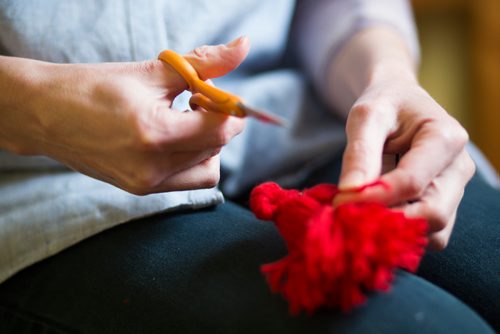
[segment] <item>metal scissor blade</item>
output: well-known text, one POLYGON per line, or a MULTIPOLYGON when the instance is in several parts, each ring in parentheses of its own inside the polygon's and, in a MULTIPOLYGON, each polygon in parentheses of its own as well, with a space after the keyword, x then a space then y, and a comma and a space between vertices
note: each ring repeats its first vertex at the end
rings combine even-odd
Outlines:
POLYGON ((269 113, 264 111, 254 109, 247 106, 241 103, 238 106, 244 111, 247 116, 256 118, 257 119, 264 122, 269 123, 276 125, 282 126, 286 126, 288 125, 287 121, 283 118, 274 114, 269 113))

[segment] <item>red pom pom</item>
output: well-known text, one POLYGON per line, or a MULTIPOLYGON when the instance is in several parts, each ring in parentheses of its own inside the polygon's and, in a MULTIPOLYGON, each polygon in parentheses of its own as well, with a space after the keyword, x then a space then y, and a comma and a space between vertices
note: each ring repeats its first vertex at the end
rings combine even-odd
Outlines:
POLYGON ((251 194, 249 204, 251 209, 259 219, 272 220, 280 207, 283 200, 289 197, 293 197, 299 192, 295 190, 285 190, 275 183, 271 182, 264 183, 254 188, 251 194))
POLYGON ((333 199, 339 192, 337 185, 327 184, 320 184, 308 189, 305 189, 303 192, 305 196, 314 198, 321 203, 326 205, 330 205, 333 199))
POLYGON ((289 255, 276 262, 262 266, 262 270, 273 292, 281 293, 289 302, 291 313, 296 314, 303 309, 310 313, 323 306, 338 307, 346 311, 364 302, 368 291, 385 291, 389 289, 396 268, 402 268, 414 272, 417 268, 427 243, 427 222, 423 219, 413 219, 405 217, 403 213, 394 211, 379 203, 347 203, 334 208, 331 203, 338 190, 334 185, 322 185, 306 190, 302 193, 294 190, 284 190, 275 185, 269 183, 255 189, 251 195, 251 209, 260 217, 270 217, 276 224, 287 244, 289 255), (268 190, 272 195, 266 196, 268 190))

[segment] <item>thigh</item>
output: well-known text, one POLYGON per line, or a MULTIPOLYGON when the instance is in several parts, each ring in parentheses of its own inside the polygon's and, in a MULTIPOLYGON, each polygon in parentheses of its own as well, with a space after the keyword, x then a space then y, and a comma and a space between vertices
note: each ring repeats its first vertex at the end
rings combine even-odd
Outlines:
POLYGON ((496 330, 500 332, 500 191, 494 189, 476 175, 468 185, 458 211, 456 223, 448 246, 443 252, 428 252, 424 258, 419 270, 419 275, 450 292, 472 307, 486 319, 496 330))
MULTIPOLYGON (((489 322, 500 333, 500 191, 493 188, 484 181, 481 176, 475 175, 465 190, 464 196, 459 208, 455 226, 448 247, 442 252, 427 252, 421 263, 418 275, 453 294, 471 307, 489 322)), ((336 183, 341 169, 341 157, 337 156, 325 167, 317 171, 305 185, 310 186, 323 182, 331 182, 336 183)))
POLYGON ((326 310, 312 316, 289 317, 286 303, 278 296, 272 295, 259 271, 259 265, 281 258, 287 251, 272 224, 256 220, 249 211, 229 202, 211 209, 154 216, 119 226, 95 236, 21 272, 0 286, 0 332, 12 333, 35 332, 136 333, 196 333, 203 332, 226 333, 378 333, 402 332, 415 333, 434 331, 488 333, 488 328, 474 312, 449 294, 416 276, 400 272, 391 293, 372 295, 366 305, 346 315, 334 310, 326 310))

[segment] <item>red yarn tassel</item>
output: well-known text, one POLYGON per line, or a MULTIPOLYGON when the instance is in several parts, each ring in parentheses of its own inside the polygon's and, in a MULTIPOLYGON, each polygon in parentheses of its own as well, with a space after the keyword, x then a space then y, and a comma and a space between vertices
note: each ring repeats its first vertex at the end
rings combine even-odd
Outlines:
MULTIPOLYGON (((393 280, 395 268, 401 268, 413 272, 417 269, 427 243, 427 220, 404 217, 403 213, 394 211, 379 203, 346 203, 334 208, 331 203, 340 190, 334 185, 322 184, 301 192, 294 190, 284 190, 274 183, 264 183, 253 190, 250 199, 250 207, 257 217, 261 219, 274 221, 287 245, 289 254, 284 258, 276 262, 263 265, 261 269, 274 293, 281 293, 289 303, 290 312, 295 315, 302 310, 311 313, 322 307, 338 307, 345 312, 365 302, 367 291, 388 291, 393 280)), ((364 187, 350 191, 363 191, 364 187)), ((368 186, 380 185, 382 183, 378 182, 368 186)))

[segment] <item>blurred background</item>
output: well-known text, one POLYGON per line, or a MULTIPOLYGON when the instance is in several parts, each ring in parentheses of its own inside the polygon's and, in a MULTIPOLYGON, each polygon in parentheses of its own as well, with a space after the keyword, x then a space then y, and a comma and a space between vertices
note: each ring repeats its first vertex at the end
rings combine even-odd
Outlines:
POLYGON ((497 175, 500 169, 500 0, 412 0, 422 49, 420 77, 421 83, 437 101, 467 129, 473 142, 480 148, 495 168, 497 175))

